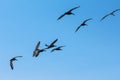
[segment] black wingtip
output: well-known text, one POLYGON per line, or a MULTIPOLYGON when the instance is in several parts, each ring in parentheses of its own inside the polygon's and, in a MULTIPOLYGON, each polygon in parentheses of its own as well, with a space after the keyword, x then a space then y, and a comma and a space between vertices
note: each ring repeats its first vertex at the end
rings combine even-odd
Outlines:
POLYGON ((78 31, 73 32, 76 33, 78 31))

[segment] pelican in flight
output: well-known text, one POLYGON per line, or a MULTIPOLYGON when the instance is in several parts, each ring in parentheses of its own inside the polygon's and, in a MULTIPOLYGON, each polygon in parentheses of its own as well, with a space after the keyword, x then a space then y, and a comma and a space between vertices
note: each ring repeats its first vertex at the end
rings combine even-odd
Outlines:
POLYGON ((41 51, 42 52, 47 51, 44 49, 39 49, 40 43, 40 41, 39 41, 36 46, 34 51, 33 52, 33 58, 34 56, 37 57, 41 51))
POLYGON ((61 48, 65 46, 60 46, 58 47, 57 47, 51 50, 51 52, 55 51, 62 50, 61 48))
POLYGON ((78 28, 74 31, 76 32, 81 28, 79 27, 86 26, 87 26, 86 22, 90 20, 92 20, 92 18, 90 18, 85 20, 77 27, 78 28))
POLYGON ((111 15, 111 16, 115 16, 115 14, 114 13, 120 10, 120 9, 117 9, 115 10, 110 13, 106 15, 101 18, 101 21, 105 19, 107 17, 111 15))
POLYGON ((48 49, 56 46, 54 45, 58 40, 59 39, 55 39, 50 45, 46 45, 48 44, 44 45, 48 47, 44 49, 48 49))
POLYGON ((13 61, 17 61, 17 59, 15 58, 21 57, 23 56, 16 56, 17 57, 13 57, 11 60, 10 58, 10 66, 12 70, 14 69, 13 65, 13 61))
POLYGON ((75 15, 72 11, 80 7, 81 6, 76 6, 78 7, 75 7, 69 10, 60 16, 57 20, 58 20, 65 16, 66 15, 75 15))

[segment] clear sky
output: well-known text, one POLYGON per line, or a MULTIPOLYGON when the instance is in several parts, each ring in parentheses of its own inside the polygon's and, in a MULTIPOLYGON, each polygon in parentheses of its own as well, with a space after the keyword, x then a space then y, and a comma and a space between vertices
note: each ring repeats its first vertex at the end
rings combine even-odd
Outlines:
POLYGON ((103 16, 116 9, 120 8, 120 0, 52 0, 0 0, 0 80, 120 80, 120 10, 114 14, 117 16, 108 16, 105 20, 101 21, 100 20, 103 16), (48 50, 42 53, 36 58, 32 57, 33 51, 38 41, 42 41, 41 42, 40 48, 44 48, 46 43, 49 43, 55 39, 58 38, 58 42, 55 44, 59 46, 65 45, 62 51, 57 51, 52 53, 48 50), (75 15, 66 16, 57 22, 57 18, 66 11, 77 6, 81 7, 73 11, 75 15), (88 22, 87 21, 88 26, 82 27, 80 29, 77 33, 74 33, 75 29, 81 24, 83 20, 88 19, 89 17, 94 19, 88 22), (14 70, 10 70, 9 61, 13 56, 23 56, 23 58, 19 58, 18 61, 14 61, 14 70))

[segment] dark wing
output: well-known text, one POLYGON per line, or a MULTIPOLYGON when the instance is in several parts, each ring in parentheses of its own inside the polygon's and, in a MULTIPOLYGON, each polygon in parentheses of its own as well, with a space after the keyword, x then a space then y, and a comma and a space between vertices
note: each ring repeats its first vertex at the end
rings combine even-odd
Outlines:
POLYGON ((59 49, 59 50, 63 50, 61 48, 66 46, 59 46, 59 47, 52 49, 51 52, 52 52, 59 49))
POLYGON ((66 46, 60 46, 57 48, 61 48, 66 46))
POLYGON ((102 17, 101 21, 110 15, 114 15, 115 12, 120 10, 120 9, 117 9, 108 14, 102 17))
POLYGON ((101 18, 101 21, 110 15, 111 14, 108 14, 104 16, 101 18))
POLYGON ((58 20, 65 16, 66 14, 65 13, 61 15, 57 20, 58 20))
POLYGON ((39 48, 40 42, 41 41, 39 41, 36 46, 34 51, 33 52, 33 56, 35 56, 37 54, 39 54, 35 52, 40 49, 37 48, 39 48))
POLYGON ((90 19, 86 19, 86 20, 82 22, 85 23, 90 20, 92 20, 92 18, 88 18, 90 19))
POLYGON ((68 12, 70 12, 80 7, 81 6, 76 6, 78 7, 75 7, 69 10, 68 12))
POLYGON ((76 30, 74 31, 77 32, 78 31, 81 26, 82 25, 78 26, 76 30))
POLYGON ((115 13, 115 12, 120 10, 120 9, 117 9, 115 10, 111 13, 115 13))
POLYGON ((10 66, 13 71, 13 62, 14 61, 10 60, 10 66))
POLYGON ((13 57, 13 58, 24 57, 22 56, 15 56, 17 57, 13 57))
POLYGON ((53 45, 59 40, 57 39, 53 41, 50 45, 53 45))
POLYGON ((40 42, 41 41, 39 41, 36 46, 35 49, 36 50, 39 48, 40 42))
POLYGON ((65 46, 59 46, 59 47, 52 49, 51 52, 55 51, 56 50, 63 50, 61 48, 65 46))
POLYGON ((52 52, 56 50, 57 49, 55 48, 50 51, 52 52))

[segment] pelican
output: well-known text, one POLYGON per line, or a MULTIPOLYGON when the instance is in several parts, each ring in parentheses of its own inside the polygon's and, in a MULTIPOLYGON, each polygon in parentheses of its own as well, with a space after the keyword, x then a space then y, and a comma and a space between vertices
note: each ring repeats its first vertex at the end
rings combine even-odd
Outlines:
POLYGON ((34 51, 33 52, 33 58, 34 56, 37 57, 41 51, 42 52, 47 51, 44 49, 39 49, 40 43, 40 41, 39 41, 36 46, 34 51))
POLYGON ((54 45, 58 40, 59 39, 55 39, 50 45, 46 45, 48 44, 44 45, 48 47, 44 49, 48 49, 56 46, 54 45))
POLYGON ((12 70, 14 69, 13 65, 13 61, 17 61, 17 59, 15 58, 21 57, 23 56, 16 56, 17 57, 13 57, 11 60, 10 58, 10 66, 12 70))
POLYGON ((91 18, 84 20, 80 25, 80 27, 79 25, 75 31, 76 33, 78 31, 81 26, 87 26, 86 22, 90 20, 92 20, 92 18, 91 18))
POLYGON ((101 18, 101 21, 105 19, 107 17, 111 15, 111 16, 115 16, 115 14, 114 13, 120 10, 120 9, 117 9, 115 10, 110 13, 106 15, 101 18))
POLYGON ((76 7, 75 7, 69 10, 60 16, 57 20, 58 20, 65 16, 66 15, 74 15, 76 14, 72 13, 72 11, 80 7, 80 6, 76 7))

